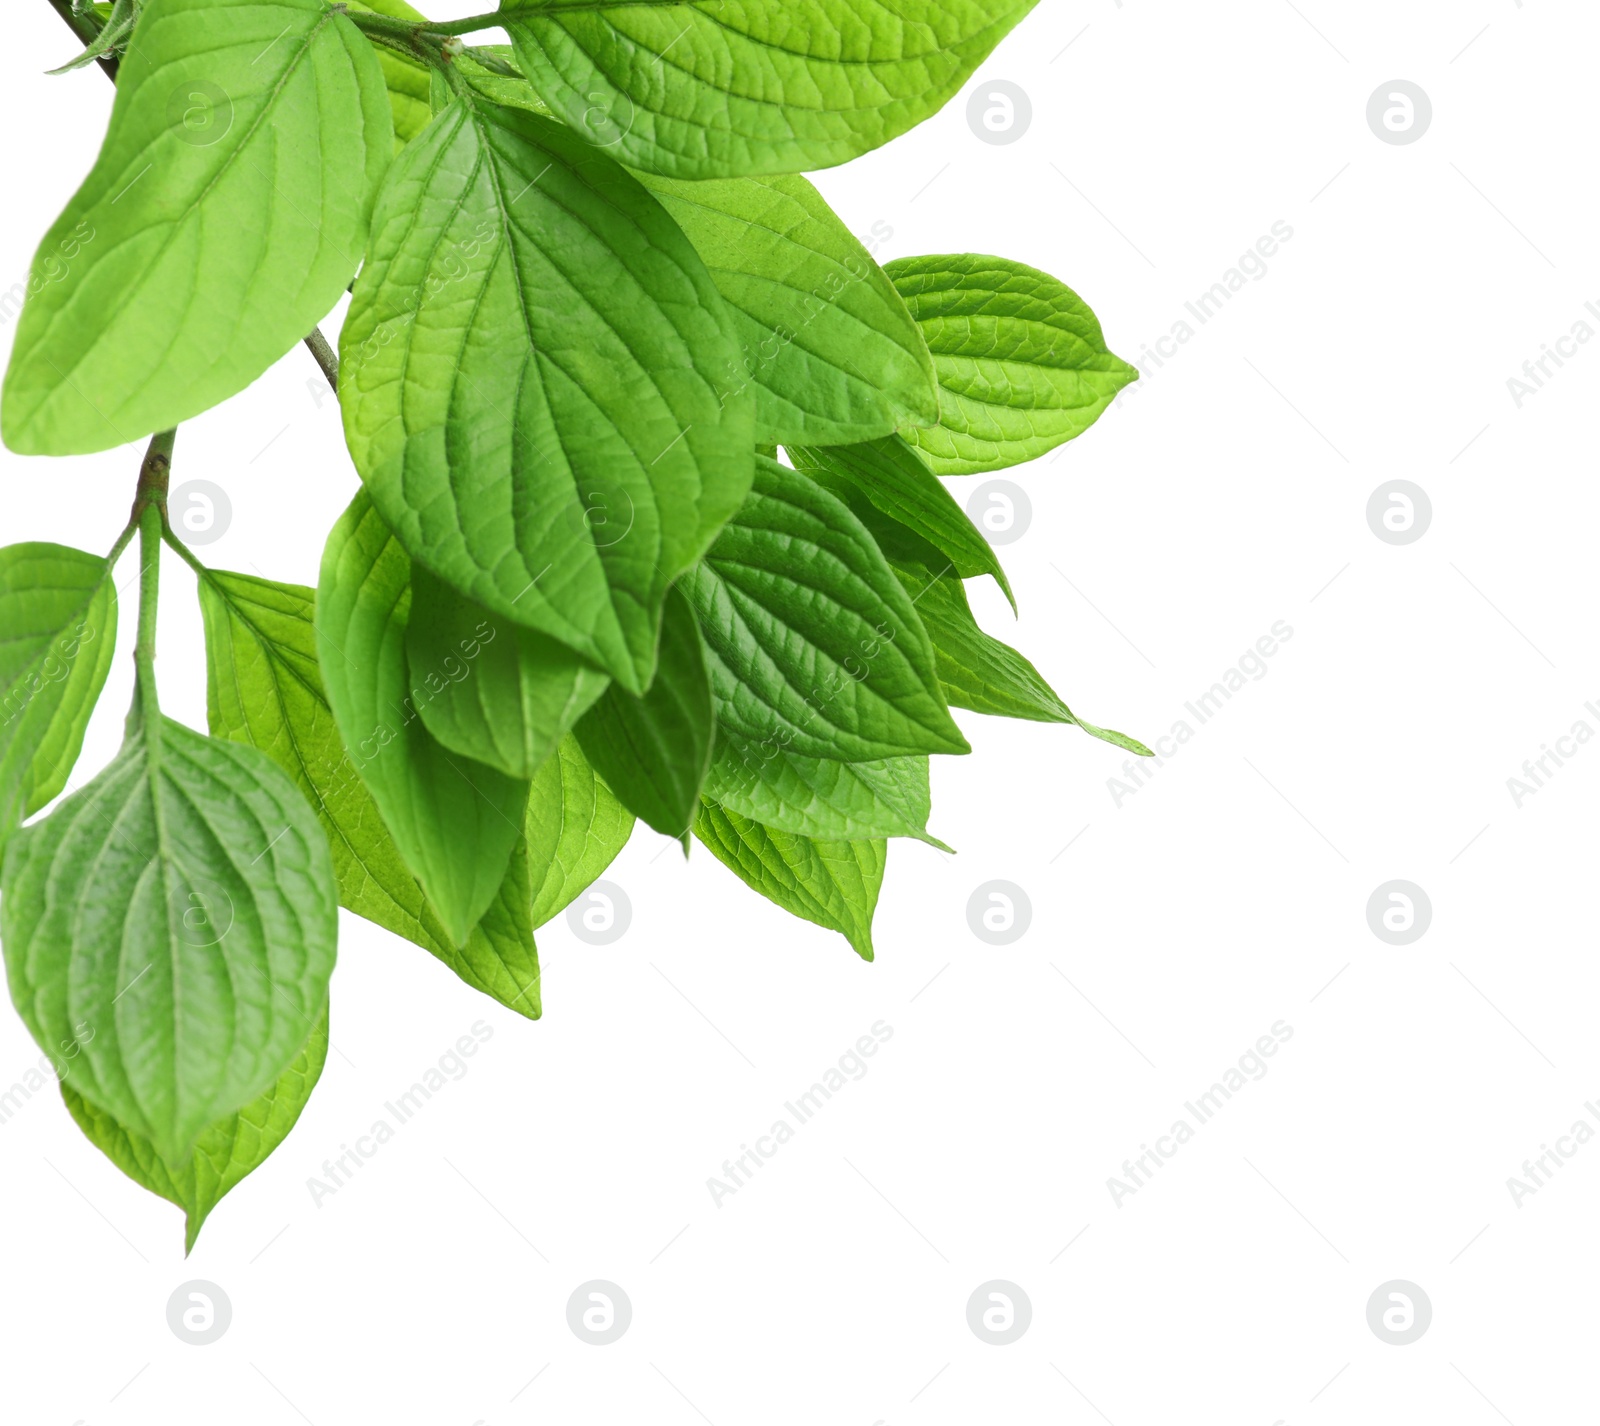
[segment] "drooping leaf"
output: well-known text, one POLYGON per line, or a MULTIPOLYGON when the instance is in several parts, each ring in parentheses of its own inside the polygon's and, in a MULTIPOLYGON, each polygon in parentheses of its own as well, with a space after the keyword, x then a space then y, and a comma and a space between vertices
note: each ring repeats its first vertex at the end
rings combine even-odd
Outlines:
POLYGON ((798 175, 691 183, 640 174, 647 185, 695 245, 732 310, 742 353, 741 377, 754 391, 758 440, 838 446, 884 436, 904 426, 934 425, 939 418, 939 396, 930 353, 894 285, 806 179, 798 175))
POLYGON ((577 724, 574 732, 587 760, 627 808, 663 835, 686 838, 693 822, 701 788, 711 760, 715 732, 712 688, 694 612, 681 592, 670 590, 664 612, 656 676, 647 693, 637 697, 612 686, 577 724))
POLYGON ((939 682, 950 704, 982 713, 1027 720, 1071 724, 1097 738, 1145 757, 1152 755, 1143 744, 1125 734, 1093 725, 1077 717, 1024 655, 980 629, 973 615, 960 578, 947 570, 940 572, 933 558, 904 558, 890 553, 890 563, 916 601, 916 607, 936 651, 939 682))
POLYGON ((273 1086, 295 1058, 325 1008, 335 949, 337 899, 327 841, 310 807, 284 773, 258 750, 202 736, 157 714, 146 714, 108 767, 46 817, 18 833, 8 851, 0 900, 0 930, 12 999, 39 1046, 67 1063, 64 1084, 152 1143, 166 1161, 181 1166, 206 1127, 249 1104, 273 1086))
POLYGON ((426 949, 470 985, 531 1019, 540 1014, 539 967, 528 916, 526 859, 514 851, 501 888, 463 947, 457 948, 394 843, 341 738, 323 686, 314 628, 314 590, 214 569, 198 585, 206 632, 208 725, 213 736, 257 746, 286 771, 316 811, 329 840, 341 906, 426 949))
POLYGON ((954 573, 962 578, 992 575, 1015 611, 1016 601, 995 551, 937 477, 933 476, 902 438, 892 437, 880 441, 841 447, 788 447, 788 453, 795 467, 823 483, 851 503, 851 495, 863 496, 875 509, 922 537, 948 560, 954 573))
POLYGON ((362 259, 373 192, 392 151, 392 126, 383 76, 371 46, 343 13, 316 0, 148 0, 121 65, 108 133, 93 170, 39 245, 34 271, 60 274, 31 292, 20 319, 0 406, 0 429, 9 448, 23 454, 75 454, 108 449, 178 424, 240 391, 301 340, 338 300, 362 259))
POLYGON ((125 1128, 112 1114, 85 1099, 64 1082, 60 1088, 66 1107, 85 1135, 130 1179, 186 1211, 185 1251, 191 1253, 204 1222, 221 1199, 267 1159, 293 1129, 323 1070, 328 1046, 328 1012, 325 1008, 310 1036, 275 1084, 256 1100, 207 1127, 197 1139, 190 1161, 179 1168, 168 1163, 148 1139, 125 1128))
POLYGON ((885 869, 887 844, 884 840, 820 841, 768 828, 717 805, 704 802, 695 823, 695 835, 746 884, 791 914, 842 934, 865 961, 874 959, 871 925, 885 869))
POLYGON ((684 5, 635 5, 567 15, 545 3, 501 0, 500 11, 526 76, 561 119, 629 165, 682 179, 797 172, 834 166, 884 144, 939 110, 995 46, 1031 9, 1036 0, 706 0, 684 5))
POLYGON ((719 748, 705 785, 704 800, 772 829, 824 840, 852 841, 901 836, 912 837, 948 851, 948 847, 925 831, 931 808, 928 757, 908 757, 849 763, 739 746, 725 741, 719 748))
POLYGON ((981 254, 917 256, 896 260, 885 268, 920 326, 930 349, 941 388, 941 414, 938 426, 903 432, 936 475, 957 475, 996 470, 1036 458, 1088 429, 1122 388, 1137 378, 1138 371, 1108 351, 1098 319, 1083 300, 1057 278, 1017 262, 981 254))
POLYGON ((535 927, 544 924, 563 910, 605 870, 625 846, 634 825, 634 817, 610 791, 584 757, 576 739, 570 734, 534 776, 530 792, 527 826, 530 868, 533 884, 531 919, 535 927))
POLYGON ((359 494, 331 532, 323 558, 315 611, 320 666, 328 701, 345 745, 406 864, 418 880, 454 945, 462 946, 501 888, 525 810, 528 784, 442 747, 429 733, 416 710, 425 693, 408 677, 404 643, 411 605, 410 560, 364 493, 359 494))
POLYGON ((340 392, 348 444, 373 500, 413 558, 481 604, 566 643, 636 694, 649 685, 665 591, 702 553, 749 488, 752 401, 727 389, 736 350, 723 300, 693 247, 638 181, 555 122, 476 98, 460 98, 397 158, 375 215, 372 242, 342 333, 340 392))
POLYGON ((813 757, 866 760, 930 752, 963 753, 970 749, 949 714, 935 677, 933 653, 910 600, 866 529, 842 501, 809 478, 758 456, 754 489, 705 559, 684 582, 708 651, 718 726, 743 743, 813 757))
POLYGON ((21 823, 62 791, 81 750, 84 734, 113 658, 116 635, 116 596, 106 560, 56 544, 26 543, 0 548, 0 857, 9 838, 21 823))
POLYGON ((553 752, 558 742, 606 690, 610 679, 564 645, 475 604, 418 565, 413 568, 413 602, 406 634, 407 659, 422 721, 443 746, 521 779, 529 779, 553 752))

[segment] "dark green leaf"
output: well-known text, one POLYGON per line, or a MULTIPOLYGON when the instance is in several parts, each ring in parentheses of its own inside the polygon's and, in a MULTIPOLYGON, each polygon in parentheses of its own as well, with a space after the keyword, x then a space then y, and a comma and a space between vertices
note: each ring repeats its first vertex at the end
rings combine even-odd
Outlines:
POLYGON ((0 931, 13 1001, 39 1046, 67 1063, 66 1085, 151 1143, 168 1163, 183 1165, 204 1129, 268 1092, 292 1062, 325 1009, 335 950, 337 899, 327 841, 307 801, 278 767, 256 749, 210 739, 156 714, 143 716, 112 764, 45 818, 18 833, 8 851, 0 900, 0 931))
POLYGON ((948 847, 925 831, 931 808, 928 757, 908 757, 849 763, 742 747, 726 742, 720 747, 705 785, 705 800, 773 829, 826 840, 864 840, 897 836, 913 837, 948 851, 948 847))
POLYGON ((429 734, 416 709, 429 693, 408 678, 404 647, 411 602, 409 559, 363 491, 332 530, 324 555, 316 603, 319 661, 327 697, 345 745, 404 860, 422 886, 454 945, 461 946, 499 892, 525 812, 528 784, 444 748, 429 734))
POLYGON ((8 447, 25 454, 74 454, 108 449, 178 424, 240 391, 304 338, 341 296, 360 262, 374 189, 392 153, 392 126, 382 73, 372 47, 343 13, 316 0, 148 0, 120 67, 109 129, 94 168, 39 246, 5 381, 0 423, 8 447))
POLYGON ((687 838, 711 757, 715 730, 712 691, 703 647, 693 610, 679 591, 672 590, 665 606, 656 676, 649 690, 639 698, 613 686, 576 725, 575 734, 586 758, 626 808, 664 835, 687 838))
POLYGON ((878 840, 827 842, 772 829, 707 802, 696 819, 695 835, 746 884, 791 914, 842 934, 865 961, 874 959, 870 928, 886 864, 886 841, 878 840))
POLYGON ((813 480, 759 456, 754 488, 741 511, 725 528, 707 558, 684 582, 708 649, 718 726, 730 736, 759 749, 850 761, 932 752, 962 753, 970 749, 949 714, 935 677, 933 655, 914 608, 867 530, 844 503, 813 480))
POLYGON ((516 850, 498 894, 463 947, 458 949, 402 858, 344 746, 325 693, 317 657, 313 590, 215 569, 202 578, 199 589, 206 630, 209 728, 213 735, 258 747, 285 770, 316 810, 329 839, 341 905, 429 951, 468 984, 532 1019, 540 1014, 539 966, 527 914, 527 864, 516 850))
POLYGON ((0 549, 0 856, 15 828, 61 792, 80 753, 86 728, 105 681, 114 654, 117 610, 114 585, 105 559, 56 544, 26 543, 0 549))
POLYGON ((222 1198, 269 1157, 294 1127, 323 1070, 328 1046, 328 1013, 325 1009, 309 1038, 276 1083, 267 1092, 243 1108, 208 1126, 199 1136, 188 1164, 177 1168, 167 1162, 148 1139, 128 1130, 110 1113, 94 1105, 63 1083, 60 1088, 67 1108, 85 1135, 125 1174, 140 1185, 186 1211, 185 1252, 191 1252, 206 1219, 222 1198))
POLYGON ((527 826, 530 866, 534 882, 531 918, 537 928, 558 914, 605 870, 625 846, 634 825, 634 817, 604 784, 584 757, 576 739, 570 734, 534 776, 530 792, 527 826))
POLYGON ((827 485, 854 506, 851 495, 863 496, 875 509, 928 541, 949 563, 954 573, 962 578, 992 575, 1015 610, 1015 599, 995 551, 943 485, 899 436, 869 443, 834 448, 790 447, 787 451, 796 468, 827 485))
POLYGON ((413 608, 407 628, 406 647, 411 680, 421 695, 417 706, 426 727, 443 746, 521 779, 531 778, 585 711, 605 692, 610 679, 562 644, 484 609, 420 567, 413 567, 413 608))
POLYGON ((932 352, 941 391, 941 414, 938 426, 904 433, 936 474, 951 475, 989 471, 1032 460, 1087 430, 1124 386, 1137 378, 1137 371, 1108 351, 1097 317, 1076 293, 1046 273, 1011 260, 972 254, 912 257, 891 262, 885 269, 907 303, 932 352))
POLYGON ((732 310, 742 348, 744 380, 754 386, 758 440, 835 446, 885 436, 904 426, 936 424, 939 416, 939 396, 930 353, 893 284, 807 180, 799 175, 691 183, 640 175, 695 245, 732 310))
POLYGON ((940 109, 992 49, 1031 9, 1036 0, 771 0, 767 3, 642 4, 575 14, 543 14, 561 6, 503 0, 500 9, 525 74, 559 117, 630 165, 686 180, 798 171, 837 165, 890 141, 940 109))
POLYGON ((692 245, 639 182, 553 121, 477 99, 457 99, 396 160, 374 218, 372 243, 343 332, 340 388, 347 441, 374 501, 413 557, 482 605, 570 645, 636 694, 649 685, 665 591, 700 556, 749 488, 752 401, 727 391, 737 351, 726 306, 692 245))

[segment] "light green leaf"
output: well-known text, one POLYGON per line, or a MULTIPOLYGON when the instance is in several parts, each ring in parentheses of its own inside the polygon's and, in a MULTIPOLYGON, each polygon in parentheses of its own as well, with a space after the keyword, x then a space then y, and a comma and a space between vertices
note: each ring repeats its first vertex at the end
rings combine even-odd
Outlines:
POLYGON ((736 349, 723 300, 692 246, 638 181, 554 122, 478 99, 457 99, 396 160, 374 218, 372 243, 342 332, 340 390, 347 442, 374 502, 412 557, 483 606, 568 644, 637 694, 649 685, 665 591, 700 556, 749 488, 752 400, 728 393, 736 349))
POLYGON ((1088 429, 1122 388, 1137 378, 1137 371, 1107 350, 1098 319, 1078 295, 1054 277, 1023 264, 996 257, 964 254, 914 257, 893 261, 885 268, 916 319, 931 350, 941 389, 941 414, 938 426, 904 432, 936 475, 954 475, 990 471, 1032 460, 1088 429))
POLYGON ((954 573, 963 579, 987 574, 993 577, 1016 611, 1015 599, 995 551, 951 495, 900 437, 844 447, 788 447, 793 465, 853 503, 850 495, 863 496, 875 509, 928 541, 948 562, 954 573))
POLYGON ((26 543, 0 548, 0 857, 9 838, 21 823, 62 791, 81 750, 84 734, 113 659, 116 635, 116 596, 106 560, 56 544, 26 543))
POLYGON ((500 890, 525 812, 528 784, 442 747, 426 729, 415 708, 428 695, 408 678, 404 644, 411 603, 410 560, 363 492, 357 496, 331 532, 324 554, 316 604, 319 662, 329 703, 345 745, 404 860, 422 886, 454 945, 461 946, 500 890))
POLYGON ((419 566, 413 568, 413 603, 406 636, 407 657, 419 712, 429 731, 443 746, 521 779, 528 779, 555 750, 557 743, 606 690, 610 679, 562 644, 477 605, 419 566))
POLYGON ((99 32, 85 49, 67 63, 46 72, 52 75, 60 75, 88 65, 103 57, 119 52, 124 48, 136 22, 139 0, 115 0, 99 32))
POLYGON ((0 898, 0 930, 12 999, 39 1046, 67 1063, 66 1085, 151 1143, 167 1162, 182 1166, 205 1128, 268 1092, 295 1058, 325 1008, 335 952, 337 898, 327 840, 305 800, 281 770, 258 750, 208 738, 151 712, 143 716, 113 763, 48 816, 19 832, 8 849, 0 898))
POLYGON ((736 746, 725 741, 719 748, 704 788, 705 800, 773 829, 825 840, 853 841, 899 836, 913 837, 947 851, 951 849, 925 831, 931 808, 928 757, 908 757, 849 763, 736 746))
POLYGON ((694 825, 695 835, 746 884, 793 915, 843 934, 864 961, 874 959, 871 926, 886 864, 886 841, 820 841, 768 828, 714 804, 704 803, 694 825))
POLYGON ((649 690, 640 698, 611 687, 576 725, 575 735, 586 758, 625 807, 664 835, 687 839, 712 754, 715 731, 712 690, 705 655, 694 612, 681 592, 670 590, 664 612, 656 676, 649 690))
POLYGON ((401 856, 342 741, 323 686, 314 631, 314 590, 214 569, 203 577, 198 587, 206 631, 208 725, 213 736, 257 746, 286 771, 316 811, 330 844, 341 906, 426 949, 471 986, 532 1019, 540 1014, 539 967, 528 916, 526 858, 514 850, 502 887, 465 944, 458 949, 401 856))
POLYGON ((867 530, 844 503, 815 482, 761 455, 751 496, 683 586, 695 608, 709 656, 718 726, 741 743, 813 757, 858 761, 929 752, 963 753, 969 750, 938 689, 931 648, 913 606, 867 530))
POLYGON ((94 168, 40 245, 32 270, 41 281, 26 300, 7 372, 0 421, 6 445, 23 454, 75 454, 107 449, 176 425, 237 393, 299 342, 340 298, 361 260, 373 192, 392 152, 392 126, 382 73, 372 47, 345 15, 317 0, 148 0, 120 67, 109 129, 94 168))
POLYGON ((148 1139, 127 1129, 113 1115, 85 1099, 64 1083, 60 1086, 65 1105, 84 1134, 130 1179, 186 1211, 185 1253, 191 1252, 206 1218, 226 1194, 267 1159, 291 1132, 322 1073, 328 1047, 328 1013, 325 1008, 311 1035, 276 1083, 254 1102, 208 1126, 197 1139, 190 1161, 180 1168, 169 1164, 148 1139))
POLYGON ((743 380, 755 389, 757 440, 834 446, 885 436, 902 427, 936 424, 940 401, 931 358, 919 331, 892 283, 810 183, 800 175, 690 183, 639 174, 692 241, 731 309, 742 350, 743 380))
MULTIPOLYGON (((388 47, 374 44, 374 48, 387 90, 394 133, 394 149, 396 153, 422 131, 432 115, 429 102, 431 70, 424 60, 388 47)), ((371 0, 370 4, 358 0, 344 0, 349 10, 361 12, 372 12, 409 20, 421 20, 421 14, 403 0, 371 0)))
POLYGON ((588 13, 540 14, 560 5, 503 0, 499 8, 526 76, 560 118, 631 166, 687 180, 831 168, 883 144, 937 112, 1002 38, 1029 12, 1036 0, 710 0, 685 5, 636 5, 588 13))
POLYGON ((605 870, 625 846, 634 825, 634 817, 604 784, 584 757, 574 737, 568 736, 534 776, 530 792, 527 826, 530 866, 534 883, 531 913, 533 926, 541 926, 563 910, 605 870))

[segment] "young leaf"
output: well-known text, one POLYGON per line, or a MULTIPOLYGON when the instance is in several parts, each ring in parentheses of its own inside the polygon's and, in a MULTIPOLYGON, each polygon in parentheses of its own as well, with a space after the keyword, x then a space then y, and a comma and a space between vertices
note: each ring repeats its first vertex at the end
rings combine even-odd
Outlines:
POLYGON ((65 1105, 87 1138, 130 1179, 186 1211, 185 1253, 191 1252, 206 1218, 226 1194, 267 1159, 293 1129, 323 1070, 328 1046, 328 1012, 325 1008, 310 1036, 275 1084, 256 1100, 205 1128, 197 1140, 190 1161, 181 1167, 167 1163, 149 1139, 127 1129, 112 1114, 86 1100, 65 1083, 60 1086, 65 1105))
POLYGON ((613 686, 576 725, 575 735, 586 758, 626 807, 663 835, 686 838, 694 818, 702 784, 710 764, 715 729, 712 691, 703 646, 692 608, 679 590, 669 591, 664 613, 656 675, 650 689, 639 698, 613 686))
POLYGON ((526 821, 530 866, 534 879, 531 918, 534 927, 544 924, 564 909, 605 870, 627 844, 635 818, 609 790, 584 757, 575 738, 569 734, 533 778, 526 821))
POLYGON ((347 442, 373 500, 414 559, 489 609, 568 644, 637 694, 649 685, 665 591, 700 556, 749 488, 752 402, 724 388, 737 352, 723 300, 688 240, 638 181, 554 122, 477 98, 461 98, 442 111, 395 162, 374 218, 373 239, 342 334, 340 388, 347 442))
POLYGON ((1037 0, 788 0, 764 5, 707 0, 681 5, 637 5, 569 15, 543 1, 501 0, 500 10, 525 74, 559 117, 630 165, 681 179, 707 179, 749 174, 791 173, 835 166, 881 145, 938 111, 1003 37, 1027 14, 1037 0))
POLYGON ((204 1129, 266 1093, 293 1061, 325 1007, 335 948, 337 902, 328 845, 311 809, 280 768, 255 749, 209 739, 157 714, 144 716, 112 764, 45 818, 17 834, 7 853, 0 907, 0 931, 13 1001, 39 1046, 67 1058, 66 1085, 151 1143, 167 1162, 182 1166, 204 1129))
POLYGON ((559 642, 496 615, 469 600, 418 565, 413 567, 413 606, 405 637, 411 680, 426 696, 419 699, 418 710, 429 731, 447 748, 492 766, 512 777, 528 780, 554 751, 557 743, 607 689, 610 679, 559 642))
POLYGON ((105 681, 115 649, 117 605, 106 560, 62 545, 28 542, 0 549, 0 857, 10 836, 23 822, 61 792, 79 755, 86 727, 105 681))
POLYGON ((515 850, 499 892, 463 947, 458 949, 403 860, 339 735, 318 667, 312 589, 211 569, 200 579, 199 592, 206 633, 208 725, 213 736, 257 746, 285 770, 316 811, 329 840, 341 906, 426 949, 471 986, 532 1019, 540 1014, 539 967, 527 911, 527 865, 515 850))
POLYGON ((134 27, 138 12, 138 0, 114 0, 99 32, 85 49, 67 63, 46 72, 52 75, 60 75, 88 65, 105 56, 119 52, 125 47, 134 27))
POLYGON ((372 47, 343 13, 316 0, 148 0, 120 67, 108 133, 94 168, 40 244, 33 271, 47 278, 24 304, 0 405, 0 429, 9 448, 23 454, 72 454, 104 450, 179 424, 241 390, 299 342, 341 295, 360 262, 375 185, 392 153, 392 127, 382 73, 372 47))
POLYGON ((410 560, 363 491, 332 530, 324 554, 316 603, 319 662, 327 697, 345 745, 405 861, 422 886, 455 946, 461 946, 499 891, 520 830, 529 784, 445 749, 428 733, 415 708, 429 694, 408 679, 404 644, 411 603, 410 560))
POLYGON ((852 763, 802 757, 775 750, 764 751, 723 741, 704 787, 705 800, 773 829, 825 840, 851 841, 900 836, 912 837, 948 851, 948 847, 925 831, 931 808, 928 757, 907 757, 852 763))
POLYGON ((850 762, 929 752, 964 753, 970 749, 949 715, 935 677, 933 655, 914 608, 865 527, 843 502, 815 482, 764 457, 758 457, 754 489, 705 559, 684 582, 708 650, 718 726, 745 744, 850 762))
POLYGON ((841 933, 864 960, 874 960, 871 926, 886 863, 886 841, 821 841, 771 829, 712 803, 703 803, 694 827, 695 835, 746 884, 793 915, 841 933))
POLYGON ((936 475, 987 472, 1032 460, 1088 429, 1122 388, 1137 378, 1137 371, 1107 350, 1098 319, 1081 298, 1057 279, 1024 264, 989 256, 965 254, 912 257, 891 262, 885 269, 911 310, 932 352, 941 391, 941 414, 938 426, 904 432, 936 475))
POLYGON ((788 447, 788 453, 795 467, 832 489, 853 506, 862 496, 878 511, 922 537, 947 560, 960 579, 991 575, 1016 611, 1016 601, 994 549, 946 489, 901 438, 895 437, 840 448, 788 447))
POLYGON ((932 426, 939 418, 939 396, 930 353, 893 284, 807 180, 799 175, 691 183, 639 175, 695 245, 732 312, 743 355, 743 380, 754 385, 758 440, 835 446, 884 436, 904 426, 932 426))

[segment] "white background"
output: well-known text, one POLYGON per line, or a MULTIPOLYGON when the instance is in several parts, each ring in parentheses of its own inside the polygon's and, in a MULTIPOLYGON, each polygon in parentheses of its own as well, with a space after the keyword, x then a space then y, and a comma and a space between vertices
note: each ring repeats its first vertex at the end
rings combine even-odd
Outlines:
MULTIPOLYGON (((1028 653, 1082 715, 1152 741, 1280 619, 1294 635, 1240 693, 1119 807, 1108 787, 1124 755, 1071 729, 962 716, 974 755, 935 762, 935 829, 960 856, 897 841, 876 922, 877 964, 758 899, 700 847, 689 861, 642 827, 609 876, 632 900, 632 927, 611 947, 584 945, 561 918, 542 932, 546 1017, 529 1024, 467 989, 422 951, 346 915, 333 991, 334 1054, 293 1137, 219 1208, 185 1263, 179 1213, 120 1177, 45 1093, 0 1128, 6 1288, 0 1294, 0 1416, 33 1423, 680 1423, 1487 1423, 1591 1419, 1600 1143, 1584 1146, 1519 1207, 1506 1182, 1600 1097, 1595 1018, 1594 802, 1600 747, 1591 742, 1518 808, 1506 780, 1600 700, 1592 626, 1596 510, 1592 416, 1600 346, 1586 348, 1518 409, 1506 382, 1600 300, 1593 170, 1600 13, 1551 0, 1417 4, 1046 0, 980 70, 1031 95, 1032 128, 1007 147, 975 138, 963 94, 911 136, 818 181, 857 233, 893 228, 878 257, 975 249, 1022 259, 1062 276, 1097 309, 1113 349, 1133 361, 1279 219, 1294 230, 1267 270, 1079 442, 1010 476, 1031 493, 1033 526, 1004 552, 1023 617, 974 584, 979 617, 1028 653), (750 1183, 716 1207, 706 1182, 879 1019, 894 1038, 750 1183), (320 1208, 306 1184, 479 1019, 494 1036, 450 1086, 320 1208), (1149 1183, 1117 1204, 1106 1184, 1278 1020, 1294 1037, 1149 1183), (580 1343, 564 1317, 574 1287, 600 1277, 627 1290, 633 1326, 614 1346, 580 1343), (1432 97, 1432 128, 1411 146, 1380 143, 1365 121, 1369 94, 1399 76, 1432 97), (164 1317, 173 1289, 198 1277, 226 1290, 234 1322, 214 1346, 180 1343, 164 1317), (1368 496, 1393 477, 1423 486, 1434 516, 1419 542, 1390 546, 1367 527, 1368 496), (1034 1315, 1020 1342, 989 1346, 965 1322, 973 1288, 998 1277, 1025 1289, 1034 1315), (1368 929, 1368 896, 1395 877, 1425 888, 1434 916, 1422 939, 1396 948, 1368 929), (993 878, 1023 887, 1033 906, 1028 934, 996 948, 968 930, 967 897, 993 878), (1391 1278, 1422 1286, 1434 1315, 1421 1340, 1395 1347, 1368 1329, 1367 1298, 1391 1278)), ((204 555, 218 565, 314 583, 323 533, 356 488, 332 401, 299 349, 242 395, 180 431, 174 477, 224 486, 234 523, 204 555)), ((38 0, 9 6, 0 99, 11 138, 0 288, 25 277, 35 241, 92 162, 112 90, 95 71, 43 79, 73 46, 38 0)), ((108 548, 127 513, 138 450, 66 461, 0 456, 3 536, 108 548)), ((168 562, 160 638, 164 705, 204 727, 202 638, 188 573, 168 562)), ((119 656, 74 785, 116 747, 132 665, 119 656)), ((11 1012, 0 1015, 0 1087, 37 1056, 11 1012)))

